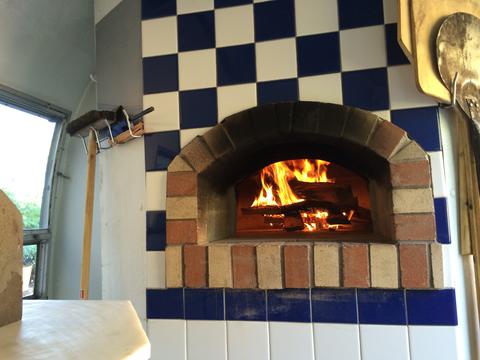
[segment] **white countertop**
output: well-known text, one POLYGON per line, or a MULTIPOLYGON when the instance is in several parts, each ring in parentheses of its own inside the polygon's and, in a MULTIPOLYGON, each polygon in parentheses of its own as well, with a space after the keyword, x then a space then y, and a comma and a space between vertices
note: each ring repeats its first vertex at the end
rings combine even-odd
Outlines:
POLYGON ((23 316, 22 320, 0 328, 0 359, 93 359, 150 359, 150 344, 133 307, 129 301, 75 301, 53 300, 24 300, 23 305, 23 316))

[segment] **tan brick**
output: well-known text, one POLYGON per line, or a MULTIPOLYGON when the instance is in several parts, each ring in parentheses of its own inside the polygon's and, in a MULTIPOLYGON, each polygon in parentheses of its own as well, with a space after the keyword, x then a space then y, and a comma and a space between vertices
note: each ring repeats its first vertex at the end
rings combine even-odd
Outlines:
POLYGON ((167 245, 193 244, 197 242, 197 220, 167 220, 166 227, 166 241, 167 245))
POLYGON ((404 162, 394 163, 390 165, 391 181, 393 187, 425 186, 430 186, 431 182, 430 165, 427 159, 423 160, 404 162))
POLYGON ((257 260, 258 278, 259 288, 264 289, 279 289, 283 287, 282 272, 281 245, 277 244, 262 244, 257 247, 257 260))
POLYGON ((340 286, 339 250, 339 244, 317 244, 314 248, 314 270, 315 286, 322 287, 336 287, 340 286))
POLYGON ((166 283, 166 287, 169 288, 183 287, 183 267, 182 250, 182 246, 167 246, 165 252, 165 261, 166 283))
POLYGON ((398 264, 397 249, 395 245, 381 244, 370 244, 371 279, 372 287, 383 288, 398 288, 399 281, 398 264))
POLYGON ((187 287, 197 288, 206 287, 207 283, 207 248, 203 246, 188 245, 183 248, 184 269, 185 285, 187 287))
POLYGON ((229 245, 213 245, 208 247, 208 258, 209 280, 209 287, 220 288, 229 288, 233 287, 232 273, 231 246, 229 245))
POLYGON ((391 163, 395 163, 407 161, 412 160, 416 160, 427 159, 428 157, 427 153, 414 141, 410 141, 407 145, 400 149, 390 160, 391 163))
POLYGON ((177 155, 168 166, 168 172, 187 171, 193 171, 193 169, 185 160, 181 158, 181 155, 177 155))
POLYGON ((306 245, 287 245, 283 248, 284 254, 285 288, 307 288, 311 286, 310 246, 306 245))
POLYGON ((198 214, 197 201, 197 197, 167 197, 166 202, 166 213, 167 219, 196 219, 198 214))
POLYGON ((435 218, 433 213, 428 214, 397 214, 393 216, 394 224, 394 238, 398 241, 410 240, 419 241, 433 241, 436 237, 436 231, 435 218))
POLYGON ((192 171, 188 172, 167 172, 167 196, 197 196, 197 173, 192 171))
POLYGON ((407 138, 405 131, 388 121, 379 121, 379 123, 370 139, 368 144, 369 148, 381 156, 386 159, 390 158, 392 154, 404 144, 407 138))
POLYGON ((370 283, 369 274, 369 263, 368 244, 343 244, 343 287, 355 287, 364 288, 369 287, 370 283))
POLYGON ((428 255, 427 244, 401 244, 399 248, 400 254, 401 283, 403 288, 425 288, 429 287, 429 278, 428 255))
POLYGON ((257 288, 256 256, 256 247, 252 245, 234 245, 232 248, 232 262, 233 280, 233 284, 234 288, 257 288))
POLYGON ((444 288, 445 284, 444 285, 443 262, 443 249, 442 245, 437 243, 430 244, 431 255, 431 259, 433 286, 435 288, 444 288))
POLYGON ((418 189, 396 189, 392 190, 393 204, 393 211, 395 214, 402 213, 430 213, 434 212, 433 201, 433 194, 431 188, 422 188, 418 189))
POLYGON ((184 159, 193 167, 195 171, 199 172, 199 173, 206 169, 214 160, 214 158, 205 142, 202 137, 198 136, 183 148, 181 154, 184 159))

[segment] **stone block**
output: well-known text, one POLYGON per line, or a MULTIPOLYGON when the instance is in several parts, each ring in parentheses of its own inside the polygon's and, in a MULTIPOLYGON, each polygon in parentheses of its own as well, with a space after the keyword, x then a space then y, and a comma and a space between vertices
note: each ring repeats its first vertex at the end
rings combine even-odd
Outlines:
POLYGON ((279 289, 283 288, 282 264, 281 253, 281 244, 262 244, 257 247, 257 258, 258 280, 259 288, 264 289, 279 289))
POLYGON ((197 196, 197 173, 192 171, 188 172, 167 172, 167 195, 172 197, 177 196, 197 196))
POLYGON ((443 249, 442 244, 434 243, 430 245, 431 256, 431 260, 433 287, 439 289, 443 288, 445 287, 443 271, 443 249))
POLYGON ((166 215, 167 219, 196 219, 198 214, 197 201, 197 197, 167 197, 166 202, 166 215))
POLYGON ((284 254, 284 261, 285 283, 285 288, 307 288, 311 286, 311 264, 310 245, 287 245, 283 248, 284 254))
POLYGON ((381 288, 398 288, 399 281, 397 248, 395 245, 381 244, 370 244, 370 251, 371 275, 371 281, 372 287, 381 288))
POLYGON ((392 189, 393 206, 393 210, 394 214, 405 213, 430 213, 434 212, 433 193, 431 188, 420 188, 416 189, 392 189))
POLYGON ((177 155, 168 166, 168 172, 187 171, 193 171, 194 169, 179 155, 177 155))
POLYGON ((234 245, 232 248, 232 260, 233 282, 233 288, 257 288, 256 254, 256 247, 252 245, 234 245))
POLYGON ((339 247, 339 244, 318 244, 314 246, 314 272, 315 286, 320 287, 339 287, 340 285, 339 247))
POLYGON ((406 145, 399 150, 390 160, 391 163, 396 163, 408 161, 419 160, 424 160, 428 159, 428 154, 414 141, 409 141, 406 145))
POLYGON ((369 267, 369 249, 367 244, 343 244, 343 287, 351 287, 366 288, 370 286, 369 267))
POLYGON ((428 244, 402 244, 399 246, 400 256, 401 282, 402 287, 407 288, 428 288, 430 284, 429 283, 428 248, 428 244))
POLYGON ((22 297, 23 249, 23 226, 22 217, 19 211, 6 195, 0 189, 0 327, 22 319, 22 297))
POLYGON ((169 288, 174 288, 183 287, 183 265, 182 250, 182 246, 167 246, 165 252, 165 265, 166 287, 169 288))
POLYGON ((186 245, 183 250, 183 254, 185 285, 187 287, 195 288, 199 288, 206 287, 207 283, 207 248, 204 246, 186 245))
POLYGON ((208 247, 208 259, 209 281, 209 287, 216 288, 229 288, 233 287, 232 270, 231 245, 212 245, 208 247))

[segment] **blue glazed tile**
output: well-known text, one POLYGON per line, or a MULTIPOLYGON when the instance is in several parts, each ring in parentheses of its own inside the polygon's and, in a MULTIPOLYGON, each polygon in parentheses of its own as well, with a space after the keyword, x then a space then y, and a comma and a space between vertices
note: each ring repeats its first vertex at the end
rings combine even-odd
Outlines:
POLYGON ((180 108, 180 125, 181 129, 186 129, 213 126, 217 124, 217 97, 215 88, 208 89, 194 90, 180 92, 179 98, 180 108))
POLYGON ((142 20, 150 19, 169 16, 176 15, 176 0, 164 0, 160 1, 156 0, 142 0, 142 20))
POLYGON ((273 1, 258 3, 254 4, 255 41, 261 41, 291 37, 295 36, 295 17, 293 0, 283 0, 279 1, 273 1))
POLYGON ((329 73, 339 72, 341 67, 340 62, 340 50, 339 33, 336 32, 299 37, 297 39, 297 56, 298 76, 305 76, 329 73))
POLYGON ((205 12, 201 12, 183 15, 179 15, 177 20, 178 24, 178 45, 179 51, 186 51, 203 49, 214 48, 215 46, 215 36, 214 15, 214 11, 207 11, 205 12))
POLYGON ((449 230, 448 216, 447 207, 447 198, 435 198, 434 200, 435 216, 436 226, 437 242, 444 244, 450 244, 451 242, 449 230))
POLYGON ((168 55, 143 58, 143 72, 144 94, 156 93, 174 91, 178 90, 178 58, 176 54, 168 55))
POLYGON ((383 6, 382 0, 365 0, 361 1, 355 0, 338 0, 339 24, 341 30, 346 29, 362 27, 374 25, 379 25, 384 23, 383 6))
POLYGON ((226 320, 239 320, 262 321, 266 321, 266 292, 263 290, 231 290, 227 289, 225 292, 226 314, 226 320))
POLYGON ((165 211, 147 211, 146 216, 146 226, 147 230, 146 239, 146 251, 161 251, 165 250, 166 238, 166 215, 165 211))
POLYGON ((359 324, 375 324, 398 325, 406 325, 406 319, 405 296, 404 290, 363 289, 357 290, 358 298, 359 324))
POLYGON ((299 96, 298 93, 298 79, 288 79, 286 80, 282 80, 263 82, 257 83, 257 99, 258 105, 277 102, 288 101, 297 101, 299 96))
POLYGON ((441 150, 440 134, 438 116, 438 107, 425 107, 423 108, 419 108, 396 110, 391 110, 391 122, 400 127, 406 131, 412 139, 413 139, 426 151, 437 151, 441 150))
POLYGON ((148 289, 146 290, 147 314, 147 319, 184 319, 184 291, 181 287, 180 289, 162 289, 158 290, 148 289))
POLYGON ((267 296, 268 300, 267 304, 268 308, 268 321, 293 322, 311 322, 310 309, 310 291, 307 289, 286 289, 282 290, 267 290, 267 296))
POLYGON ((235 6, 240 5, 249 4, 253 3, 253 0, 215 0, 214 5, 215 3, 215 8, 221 8, 235 6))
POLYGON ((145 163, 146 171, 166 170, 171 161, 180 151, 180 142, 179 131, 169 131, 163 132, 144 134, 145 154, 145 163))
POLYGON ((219 86, 246 83, 252 83, 256 81, 255 49, 254 44, 246 44, 248 45, 243 45, 220 48, 216 49, 217 67, 217 81, 219 86))
POLYGON ((185 289, 185 319, 190 320, 225 320, 224 309, 224 296, 223 289, 185 289))
POLYGON ((398 65, 409 64, 409 61, 401 48, 398 43, 397 36, 397 24, 395 23, 385 25, 386 46, 387 54, 387 65, 389 66, 398 65))
POLYGON ((443 290, 407 290, 406 298, 407 302, 408 324, 411 325, 458 325, 455 294, 455 289, 445 289, 443 290))
POLYGON ((355 289, 330 289, 316 288, 312 290, 311 298, 312 304, 312 321, 318 323, 350 323, 354 324, 358 323, 356 297, 355 289))
POLYGON ((342 73, 342 83, 343 101, 344 105, 352 106, 372 111, 389 109, 389 98, 387 74, 387 68, 376 68, 378 69, 361 70, 342 73))

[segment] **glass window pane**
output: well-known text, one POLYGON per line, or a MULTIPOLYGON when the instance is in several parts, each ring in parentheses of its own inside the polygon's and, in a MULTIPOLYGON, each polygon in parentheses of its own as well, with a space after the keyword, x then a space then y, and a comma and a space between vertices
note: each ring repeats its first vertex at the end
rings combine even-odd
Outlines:
POLYGON ((3 130, 0 145, 0 187, 12 200, 22 213, 25 229, 36 229, 40 227, 40 216, 42 199, 45 183, 45 176, 50 149, 56 124, 45 119, 7 106, 0 105, 0 126, 3 130))
POLYGON ((34 288, 36 271, 37 257, 37 245, 25 245, 23 248, 23 297, 30 296, 34 294, 34 288))

